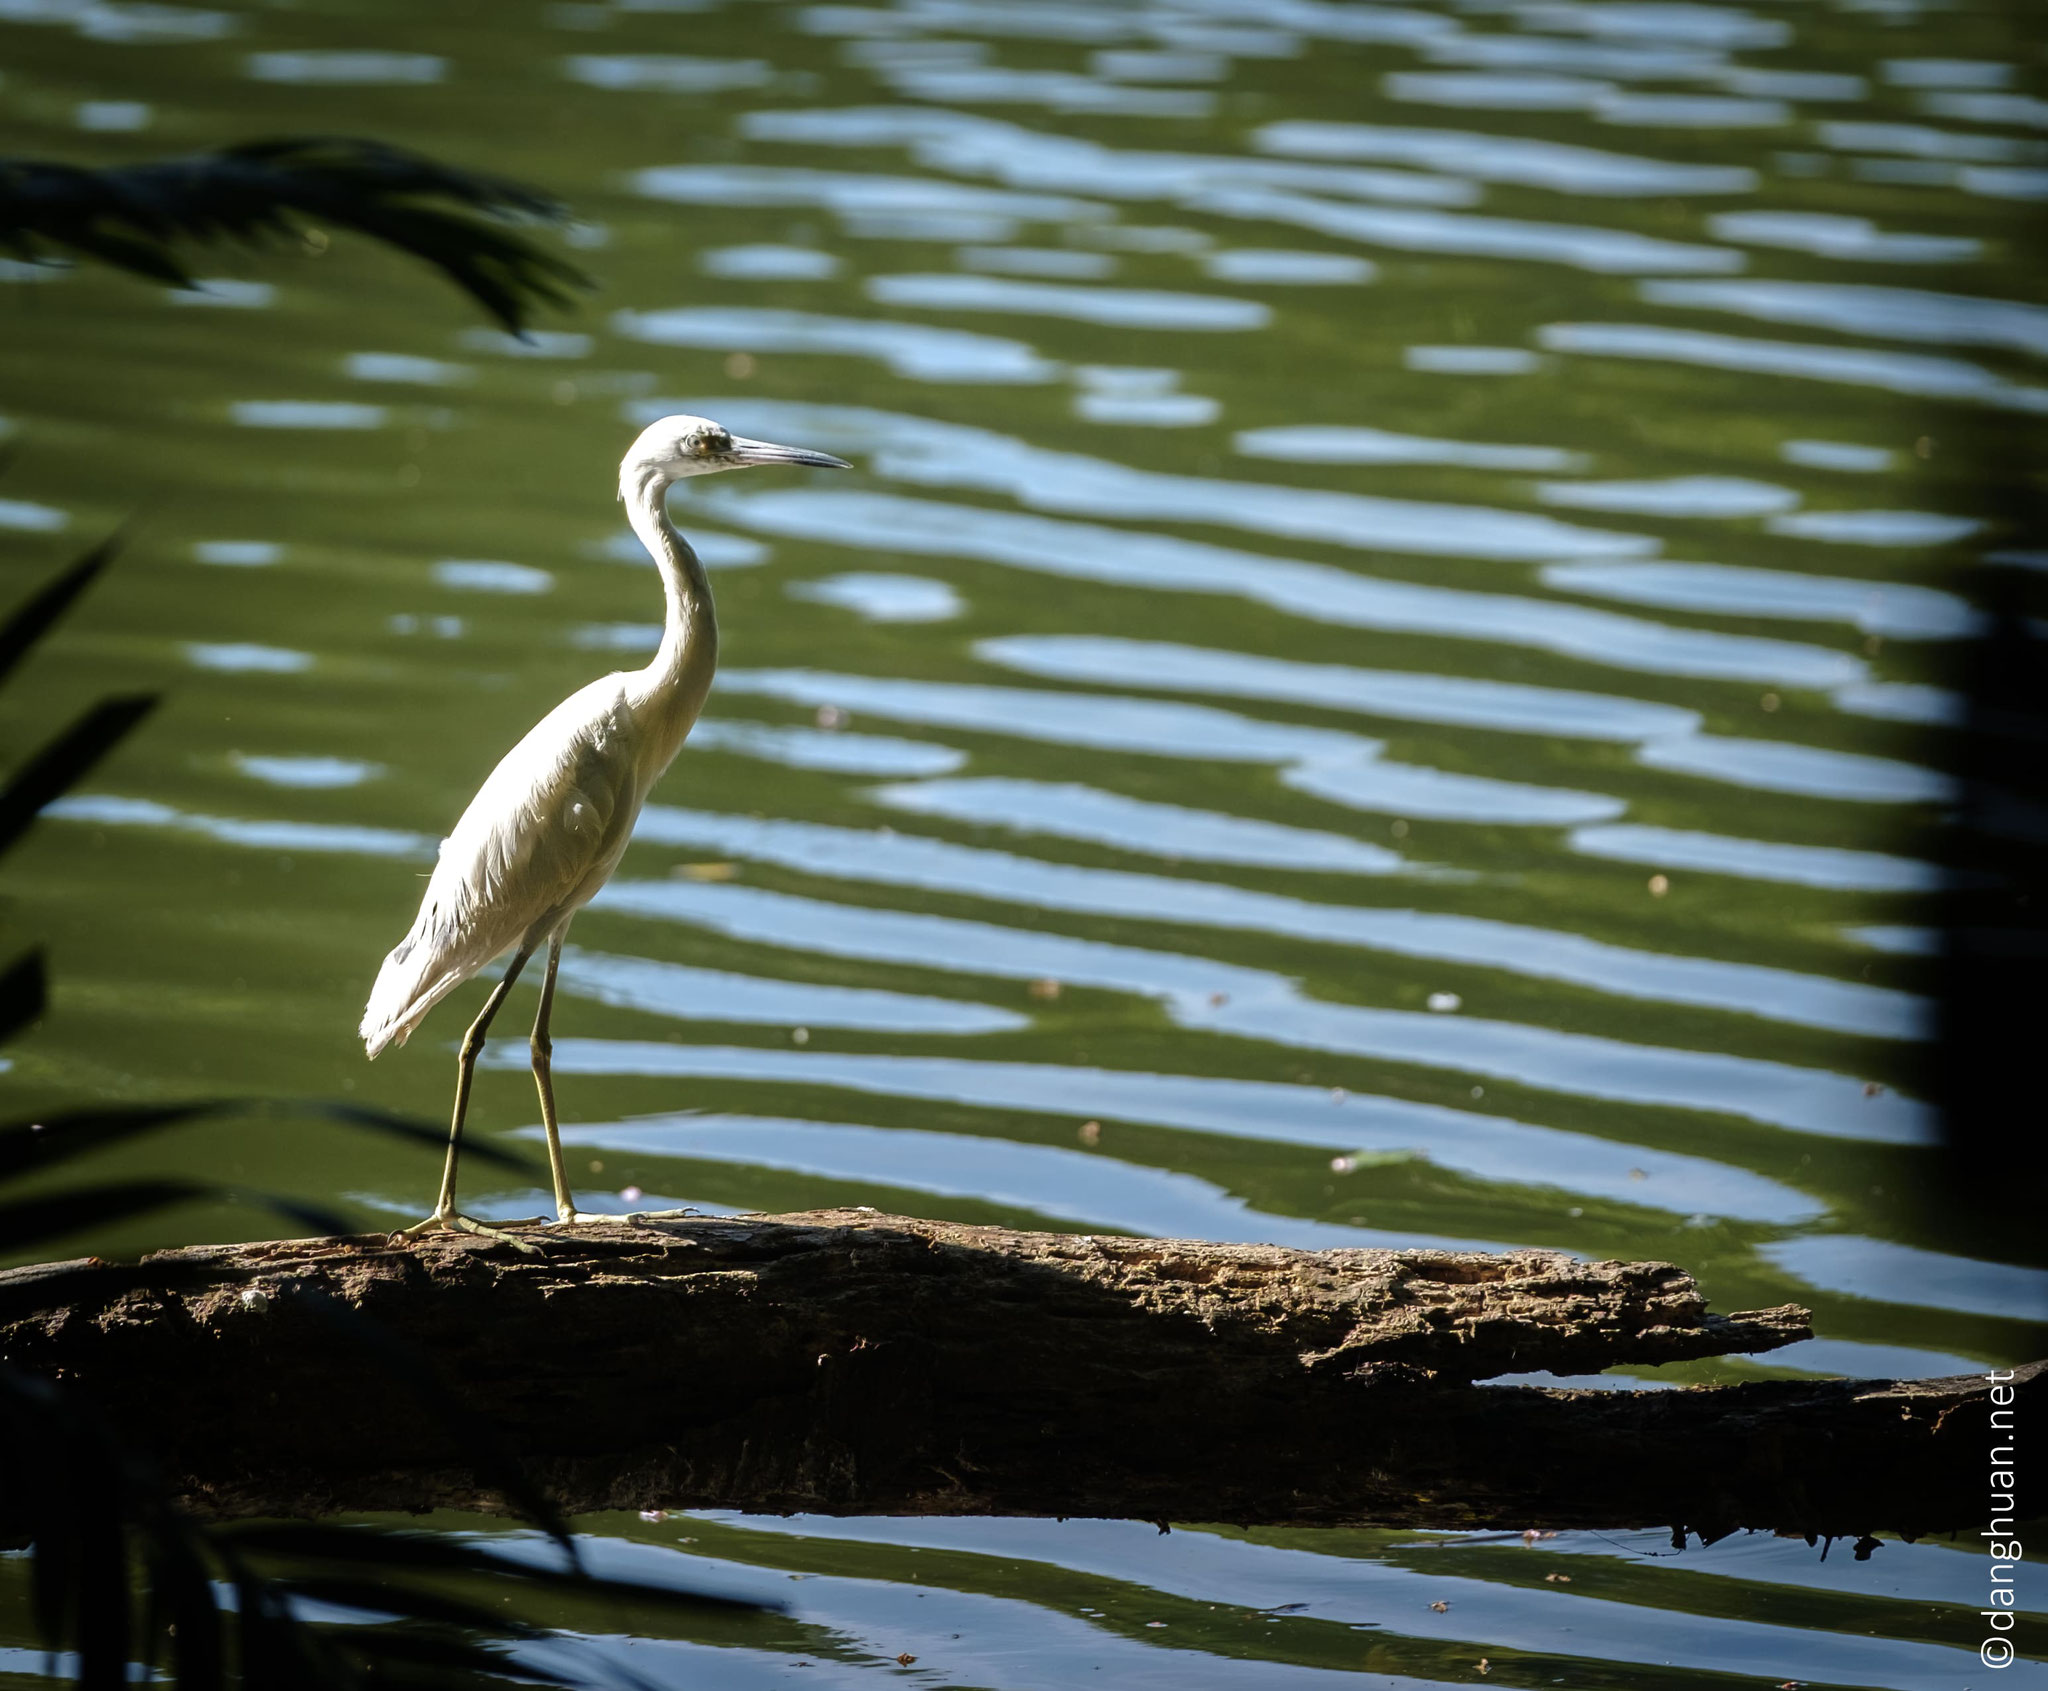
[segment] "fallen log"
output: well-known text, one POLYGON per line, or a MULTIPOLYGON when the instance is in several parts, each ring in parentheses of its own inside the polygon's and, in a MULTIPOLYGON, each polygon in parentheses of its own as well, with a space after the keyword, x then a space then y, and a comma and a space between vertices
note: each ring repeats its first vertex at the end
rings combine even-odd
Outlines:
MULTIPOLYGON (((379 1236, 183 1249, 132 1264, 68 1263, 0 1272, 0 1358, 80 1391, 147 1447, 196 1509, 216 1516, 503 1508, 482 1449, 495 1443, 565 1511, 707 1507, 844 1514, 1018 1514, 1275 1524, 1477 1528, 1670 1526, 1714 1535, 1740 1527, 1832 1535, 1949 1530, 1981 1514, 1987 1381, 1773 1383, 1620 1393, 1473 1384, 1504 1373, 1569 1372, 1767 1350, 1810 1335, 1798 1307, 1713 1316, 1689 1275, 1667 1263, 1589 1263, 1555 1252, 1327 1251, 1011 1231, 839 1211, 534 1230, 537 1255, 453 1234, 396 1245, 379 1236), (423 1404, 422 1375, 484 1429, 466 1437, 423 1404), (353 1311, 401 1343, 413 1364, 367 1349, 353 1311)), ((2015 1381, 2027 1401, 2048 1395, 2039 1364, 2015 1381)))

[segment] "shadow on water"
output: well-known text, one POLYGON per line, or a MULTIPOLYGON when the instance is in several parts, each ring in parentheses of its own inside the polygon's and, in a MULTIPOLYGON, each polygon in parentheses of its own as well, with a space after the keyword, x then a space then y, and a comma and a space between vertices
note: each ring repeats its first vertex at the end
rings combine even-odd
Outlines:
MULTIPOLYGON (((2048 1094, 2040 1043, 2048 983, 2048 663, 2043 657, 2041 569, 2048 564, 2048 429, 2030 417, 1968 431, 1966 449, 1979 474, 1973 505, 1989 517, 2000 546, 1972 572, 1967 591, 1985 611, 1986 628, 1953 652, 1953 689, 1962 699, 1959 724, 1944 736, 1960 797, 1942 842, 1948 884, 1939 901, 1940 947, 1935 973, 1938 1013, 1934 1080, 1944 1122, 1941 1179, 1931 1194, 1945 1227, 1983 1247, 2042 1261, 2039 1232, 2015 1222, 2048 1196, 2048 1135, 2041 1130, 2048 1094)), ((2048 222, 2035 218, 2027 249, 2037 264, 2048 258, 2048 222)), ((2048 1353, 2048 1322, 2033 1326, 2030 1351, 2048 1353)))

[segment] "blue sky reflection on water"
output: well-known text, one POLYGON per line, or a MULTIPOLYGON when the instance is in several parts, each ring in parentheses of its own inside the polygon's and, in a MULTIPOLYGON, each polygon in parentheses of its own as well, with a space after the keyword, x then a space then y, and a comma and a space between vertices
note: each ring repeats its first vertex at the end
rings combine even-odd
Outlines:
MULTIPOLYGON (((352 3, 318 16, 239 6, 15 8, 0 19, 23 152, 112 160, 294 130, 365 131, 544 185, 576 209, 567 244, 603 292, 516 340, 339 231, 323 253, 220 254, 192 291, 0 265, 0 309, 15 312, 0 528, 21 587, 128 518, 118 575, 42 658, 48 699, 164 687, 170 702, 10 859, 21 916, 59 957, 60 1008, 9 1056, 24 1098, 318 1092, 438 1116, 468 992, 372 1070, 350 1038, 362 993, 449 825, 494 758, 558 697, 658 640, 655 578, 611 495, 617 454, 642 422, 675 409, 848 457, 852 474, 725 477, 679 490, 674 511, 717 578, 725 665, 705 718, 565 960, 556 1060, 574 1172, 595 1209, 659 1198, 716 1212, 853 1203, 1012 1225, 1324 1244, 1531 1245, 1688 1264, 1721 1310, 1809 1302, 1820 1337, 1781 1355, 1608 1377, 1610 1387, 1840 1372, 1916 1374, 2020 1359, 2044 1267, 2025 1239, 1959 1237, 1924 1216, 1929 954, 1960 707, 1953 657, 1984 619, 1964 564, 1987 552, 2029 593, 2042 565, 1999 541, 1972 454, 2048 411, 2048 299, 2019 234, 2048 196, 2040 46, 1973 9, 1807 5, 1120 3, 562 5, 472 25, 352 3)), ((1255 1535, 1097 1523, 693 1518, 588 1522, 595 1556, 789 1596, 795 1619, 738 1640, 593 1633, 532 1648, 725 1684, 1396 1686, 1569 1683, 1948 1687, 1968 1681, 1980 1563, 1960 1547, 1888 1543, 1869 1563, 1745 1536, 1669 1558, 1662 1536, 1255 1535)), ((205 1142, 244 1178, 407 1218, 430 1182, 406 1154, 221 1126, 205 1142)), ((476 1127, 521 1140, 535 1131, 521 1039, 489 1050, 476 1127)), ((28 1664, 12 1588, 0 1602, 0 1667, 28 1664)), ((478 1188, 486 1214, 525 1213, 536 1193, 478 1188)))

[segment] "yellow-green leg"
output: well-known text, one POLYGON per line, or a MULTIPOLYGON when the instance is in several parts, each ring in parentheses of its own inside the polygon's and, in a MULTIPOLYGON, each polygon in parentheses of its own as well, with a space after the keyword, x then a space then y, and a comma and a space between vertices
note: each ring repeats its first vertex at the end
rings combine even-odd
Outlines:
POLYGON ((624 1214, 579 1212, 575 1206, 566 1168, 552 1086, 550 1023, 562 940, 559 932, 551 943, 544 982, 530 1044, 532 1068, 538 1092, 557 1207, 557 1224, 620 1223, 696 1216, 696 1210, 624 1214))
MULTIPOLYGON (((494 1228, 456 1211, 455 1200, 460 1141, 472 1088, 474 1068, 491 1024, 532 952, 529 947, 516 954, 502 981, 496 986, 465 1035, 459 1052, 458 1073, 447 1157, 435 1213, 402 1231, 398 1236, 409 1237, 432 1231, 457 1231, 508 1243, 528 1254, 538 1254, 534 1246, 501 1229, 494 1228)), ((552 956, 548 986, 553 987, 552 956)))
POLYGON ((555 1199, 558 1222, 566 1223, 588 1218, 577 1216, 567 1175, 552 1084, 550 1024, 561 948, 559 932, 551 941, 540 1001, 530 1039, 531 1065, 539 1097, 555 1199))
POLYGON ((557 1212, 557 1225, 600 1222, 617 1223, 630 1218, 608 1213, 587 1213, 576 1210, 566 1168, 552 1084, 550 1023, 561 947, 559 931, 551 942, 544 982, 530 1044, 532 1069, 540 1101, 557 1212))

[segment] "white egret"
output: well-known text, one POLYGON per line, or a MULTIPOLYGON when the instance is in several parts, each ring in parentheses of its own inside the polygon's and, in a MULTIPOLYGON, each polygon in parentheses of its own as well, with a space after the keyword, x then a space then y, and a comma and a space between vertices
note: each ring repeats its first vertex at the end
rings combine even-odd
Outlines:
POLYGON ((706 418, 663 417, 643 431, 620 464, 620 492, 632 526, 660 569, 666 602, 662 641, 644 669, 608 675, 573 693, 542 720, 500 761, 443 843, 417 918, 380 969, 359 1029, 370 1059, 407 1037, 440 1000, 508 950, 512 961, 462 1041, 445 1171, 434 1213, 404 1232, 451 1230, 521 1242, 455 1209, 458 1153, 476 1063, 490 1024, 531 956, 545 943, 549 954, 530 1046, 560 1222, 598 1218, 578 1216, 566 1175, 552 1089, 549 1023, 562 942, 573 916, 606 884, 622 855, 646 795, 677 754, 707 697, 717 660, 717 630, 709 582, 698 558, 665 515, 665 494, 676 480, 732 469, 772 464, 849 468, 833 456, 735 437, 706 418))

